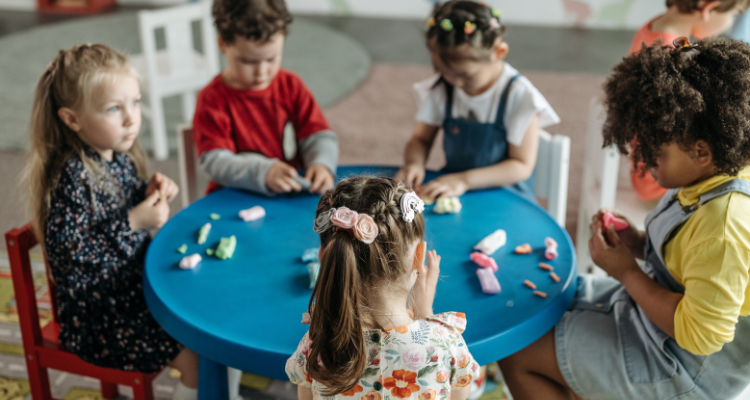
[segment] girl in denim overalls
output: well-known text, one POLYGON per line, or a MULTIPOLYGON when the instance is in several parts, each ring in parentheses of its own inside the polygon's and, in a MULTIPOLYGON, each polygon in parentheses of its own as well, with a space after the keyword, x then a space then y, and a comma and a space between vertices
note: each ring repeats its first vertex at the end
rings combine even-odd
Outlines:
POLYGON ((433 199, 438 197, 459 196, 468 190, 506 186, 530 199, 534 199, 533 173, 536 160, 540 128, 558 123, 559 119, 545 99, 530 82, 504 61, 509 49, 502 39, 504 28, 500 22, 500 11, 472 1, 450 1, 438 5, 427 23, 427 42, 437 74, 415 85, 415 91, 421 103, 417 118, 418 124, 406 148, 405 165, 396 177, 414 186, 422 198, 433 199), (445 174, 421 187, 429 151, 440 128, 444 130, 443 145, 446 157, 445 174))
POLYGON ((515 399, 568 399, 571 392, 584 399, 732 399, 750 384, 750 291, 748 280, 750 261, 750 54, 749 45, 728 39, 708 39, 691 46, 684 37, 675 41, 675 47, 650 47, 622 62, 605 85, 608 116, 604 131, 605 144, 616 144, 624 154, 637 131, 639 146, 631 149, 633 163, 643 162, 661 186, 670 189, 646 220, 644 233, 631 226, 616 233, 613 226, 603 226, 603 210, 593 217, 589 246, 593 261, 608 273, 612 278, 582 277, 575 302, 554 329, 527 348, 499 363, 515 399), (640 269, 635 258, 645 261, 640 269))

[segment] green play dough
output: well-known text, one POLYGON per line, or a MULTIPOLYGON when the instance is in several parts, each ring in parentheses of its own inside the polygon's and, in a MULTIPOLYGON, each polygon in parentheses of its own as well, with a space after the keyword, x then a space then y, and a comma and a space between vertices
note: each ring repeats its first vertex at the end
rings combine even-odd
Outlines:
POLYGON ((209 256, 213 256, 214 254, 214 250, 210 248, 206 249, 206 254, 209 256))
POLYGON ((218 220, 222 217, 220 215, 215 213, 211 213, 210 216, 211 219, 214 220, 218 220))
POLYGON ((216 250, 215 254, 217 258, 224 260, 228 259, 232 257, 236 247, 237 242, 236 237, 233 235, 228 238, 221 238, 220 242, 216 250))
POLYGON ((185 254, 188 248, 187 244, 182 244, 177 250, 178 253, 185 254))
POLYGON ((200 228, 197 241, 198 244, 204 244, 206 241, 209 233, 211 229, 211 225, 209 222, 200 228))

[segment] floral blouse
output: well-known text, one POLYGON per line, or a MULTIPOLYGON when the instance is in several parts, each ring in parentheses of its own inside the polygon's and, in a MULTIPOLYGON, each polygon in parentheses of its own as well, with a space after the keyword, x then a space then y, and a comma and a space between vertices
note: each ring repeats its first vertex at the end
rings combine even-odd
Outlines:
POLYGON ((394 399, 449 400, 451 393, 451 387, 467 387, 479 373, 479 367, 470 353, 461 334, 467 325, 464 313, 447 312, 416 321, 410 325, 381 330, 368 330, 365 335, 368 354, 368 365, 358 383, 348 392, 328 397, 321 394, 322 385, 308 377, 306 365, 311 343, 307 333, 303 337, 296 351, 286 363, 286 372, 292 383, 311 388, 314 399, 396 400, 394 399))

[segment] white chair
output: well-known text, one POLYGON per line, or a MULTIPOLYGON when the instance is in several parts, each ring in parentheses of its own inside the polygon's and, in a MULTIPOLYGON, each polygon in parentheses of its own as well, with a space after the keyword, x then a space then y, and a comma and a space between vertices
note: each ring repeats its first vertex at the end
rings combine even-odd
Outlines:
POLYGON ((565 228, 567 202, 571 139, 563 135, 552 135, 544 130, 540 130, 538 153, 536 165, 535 188, 535 193, 537 197, 547 200, 547 210, 561 227, 565 228))
POLYGON ((182 95, 183 122, 191 122, 195 106, 195 93, 209 83, 219 72, 219 60, 216 36, 211 14, 211 2, 205 0, 197 3, 156 10, 140 11, 138 15, 146 84, 149 100, 149 109, 144 111, 145 116, 150 117, 154 154, 157 159, 167 159, 169 152, 163 105, 162 101, 164 97, 182 95), (201 32, 202 53, 198 53, 194 48, 192 23, 200 20, 201 32), (163 28, 166 45, 166 49, 156 49, 155 31, 163 28))

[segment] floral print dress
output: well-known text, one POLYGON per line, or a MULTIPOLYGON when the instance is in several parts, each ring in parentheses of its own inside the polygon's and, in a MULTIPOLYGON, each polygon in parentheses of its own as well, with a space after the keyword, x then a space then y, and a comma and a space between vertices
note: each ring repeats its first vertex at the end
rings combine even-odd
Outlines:
POLYGON ((111 161, 102 160, 96 151, 88 149, 85 154, 100 165, 108 179, 93 179, 78 156, 72 157, 64 165, 57 185, 51 192, 49 215, 45 227, 45 247, 48 263, 56 284, 60 327, 59 342, 86 362, 105 367, 148 373, 158 372, 177 356, 182 347, 159 326, 150 313, 145 302, 142 285, 145 254, 150 240, 147 230, 131 231, 127 213, 144 199, 148 182, 138 178, 133 162, 126 154, 115 152, 111 161))
POLYGON ((307 333, 302 339, 296 351, 286 363, 286 372, 292 383, 311 388, 314 399, 361 400, 390 400, 403 399, 436 400, 449 400, 451 393, 451 387, 467 387, 479 374, 479 367, 470 353, 461 334, 467 325, 464 313, 447 312, 416 321, 410 325, 391 328, 385 331, 377 330, 370 330, 365 333, 368 355, 368 365, 358 383, 348 392, 328 397, 321 394, 322 384, 312 380, 307 373, 307 365, 311 342, 307 333))

